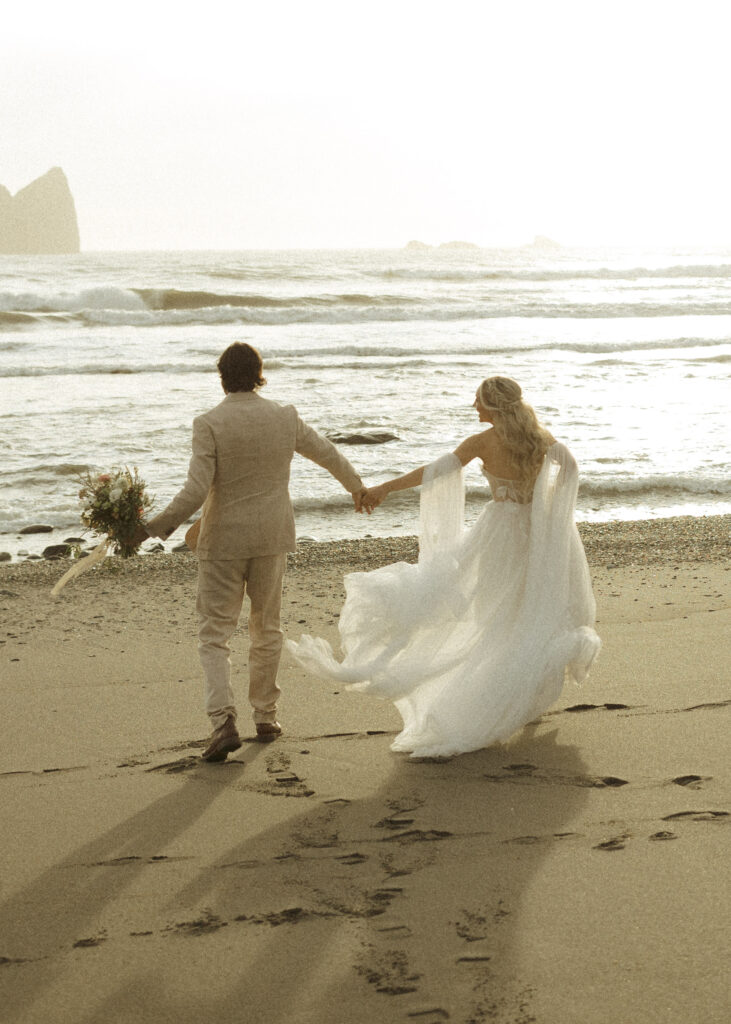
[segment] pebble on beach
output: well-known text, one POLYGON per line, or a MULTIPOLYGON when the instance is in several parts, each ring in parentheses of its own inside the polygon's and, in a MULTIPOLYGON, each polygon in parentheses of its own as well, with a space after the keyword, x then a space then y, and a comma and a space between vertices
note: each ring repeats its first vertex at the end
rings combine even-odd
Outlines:
MULTIPOLYGON (((702 563, 727 561, 731 555, 731 515, 708 517, 690 517, 622 522, 578 524, 591 568, 645 567, 691 562, 702 563)), ((343 572, 366 571, 399 561, 416 562, 418 558, 418 539, 414 536, 319 542, 301 540, 296 552, 288 556, 288 568, 294 572, 306 572, 322 567, 341 567, 343 572)), ((187 579, 197 575, 197 558, 182 545, 174 558, 166 551, 125 559, 115 557, 106 559, 105 564, 94 570, 136 575, 155 574, 164 569, 174 578, 187 579)), ((31 557, 21 562, 2 563, 2 581, 10 582, 15 579, 35 580, 41 585, 47 581, 54 582, 59 572, 52 562, 31 557)))

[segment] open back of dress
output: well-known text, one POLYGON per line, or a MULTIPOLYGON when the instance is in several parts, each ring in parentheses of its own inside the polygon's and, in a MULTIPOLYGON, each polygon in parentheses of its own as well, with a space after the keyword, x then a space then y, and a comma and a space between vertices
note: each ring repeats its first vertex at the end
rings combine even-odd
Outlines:
POLYGON ((487 475, 493 496, 472 528, 464 530, 464 488, 462 466, 452 453, 435 461, 425 471, 420 510, 420 552, 418 564, 398 563, 367 573, 346 576, 346 599, 339 622, 344 659, 339 664, 325 640, 306 636, 288 645, 302 665, 317 673, 342 680, 351 688, 394 701, 405 724, 392 747, 419 756, 443 756, 469 751, 503 740, 547 710, 559 696, 566 677, 582 682, 601 644, 594 629, 595 605, 587 562, 574 520, 579 471, 566 446, 555 442, 548 451, 531 493, 516 482, 487 475))

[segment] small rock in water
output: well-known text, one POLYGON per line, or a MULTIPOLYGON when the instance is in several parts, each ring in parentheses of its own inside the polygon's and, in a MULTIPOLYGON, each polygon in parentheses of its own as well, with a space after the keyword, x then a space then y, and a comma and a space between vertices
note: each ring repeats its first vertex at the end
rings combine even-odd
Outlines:
POLYGON ((36 534, 41 533, 48 533, 53 532, 53 527, 46 525, 31 525, 21 529, 19 532, 20 535, 36 534))
POLYGON ((84 538, 74 537, 68 537, 64 539, 63 543, 70 544, 85 544, 86 540, 84 538))
POLYGON ((369 431, 369 432, 346 434, 333 434, 327 435, 329 440, 337 444, 381 444, 396 440, 401 440, 398 436, 392 433, 383 431, 369 431))
POLYGON ((10 553, 6 552, 2 551, 4 552, 0 552, 0 562, 3 562, 10 561, 12 557, 10 553))
POLYGON ((71 547, 67 544, 57 544, 48 546, 43 551, 41 556, 45 559, 55 559, 67 557, 71 554, 71 547))

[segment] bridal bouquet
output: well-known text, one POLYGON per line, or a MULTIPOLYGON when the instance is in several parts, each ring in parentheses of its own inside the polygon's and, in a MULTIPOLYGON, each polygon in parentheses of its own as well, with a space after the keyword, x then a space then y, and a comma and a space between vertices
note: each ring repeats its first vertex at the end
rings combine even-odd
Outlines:
POLYGON ((79 498, 82 504, 81 520, 89 529, 105 536, 90 555, 76 561, 52 589, 52 595, 56 597, 66 583, 103 560, 111 547, 114 552, 126 558, 135 554, 139 546, 134 539, 144 513, 152 504, 151 498, 147 495, 145 482, 139 477, 136 467, 131 470, 125 467, 98 474, 88 472, 80 477, 79 498))
POLYGON ((83 506, 81 516, 82 522, 96 533, 105 534, 115 553, 127 558, 135 554, 139 547, 133 539, 145 511, 153 504, 146 492, 146 487, 136 468, 120 468, 96 475, 90 472, 83 475, 80 480, 82 486, 78 494, 83 506))

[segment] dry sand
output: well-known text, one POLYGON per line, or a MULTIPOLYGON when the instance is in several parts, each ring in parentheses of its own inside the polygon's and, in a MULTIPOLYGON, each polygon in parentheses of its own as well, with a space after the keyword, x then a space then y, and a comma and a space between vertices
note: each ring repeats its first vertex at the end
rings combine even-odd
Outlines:
MULTIPOLYGON (((0 892, 0 1020, 52 1024, 198 1024, 202 1021, 306 1024, 484 1022, 507 1024, 706 1024, 728 1020, 728 767, 729 565, 728 518, 582 529, 594 575, 604 649, 587 685, 567 688, 557 707, 509 743, 443 762, 415 761, 388 751, 400 718, 393 707, 306 676, 285 653, 281 675, 283 738, 270 746, 249 741, 224 765, 205 765, 197 758, 205 736, 194 622, 195 559, 187 555, 113 561, 72 583, 57 601, 49 589, 65 568, 60 563, 0 566, 1 658, 4 733, 0 755, 2 888, 0 892)), ((287 576, 284 608, 286 633, 315 632, 335 641, 343 571, 416 555, 414 541, 403 539, 300 547, 287 576)), ((246 629, 235 639, 235 681, 244 705, 246 629)))

